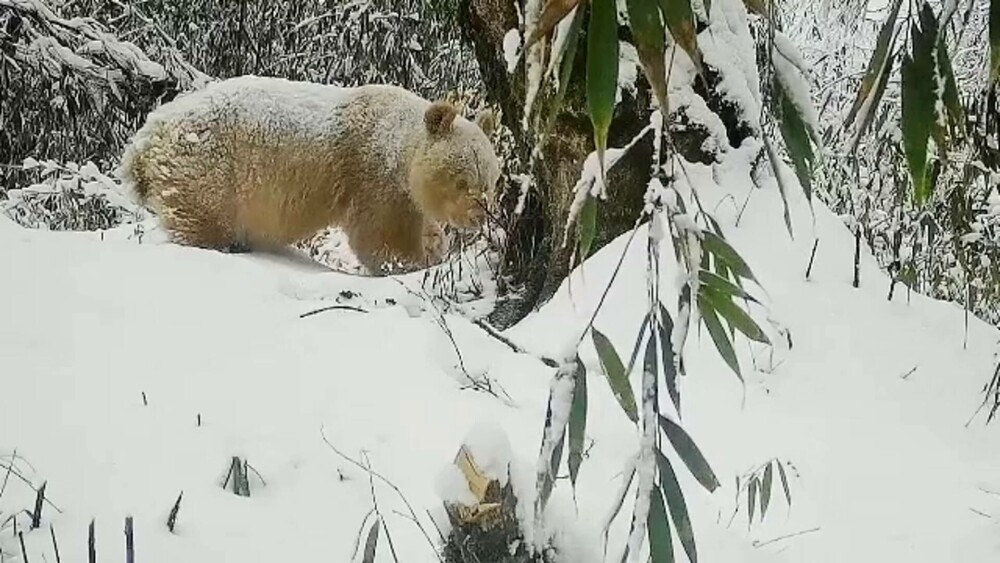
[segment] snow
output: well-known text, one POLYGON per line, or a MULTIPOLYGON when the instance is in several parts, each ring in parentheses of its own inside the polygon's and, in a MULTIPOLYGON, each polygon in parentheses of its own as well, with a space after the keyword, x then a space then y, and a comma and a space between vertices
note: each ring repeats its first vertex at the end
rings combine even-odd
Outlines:
MULTIPOLYGON (((17 517, 31 561, 54 560, 48 526, 53 525, 65 563, 86 561, 86 527, 94 517, 100 560, 121 554, 124 517, 134 515, 137 559, 149 562, 349 560, 360 524, 376 499, 398 550, 409 563, 438 560, 398 494, 331 449, 369 466, 397 486, 433 538, 442 500, 466 498, 451 465, 464 443, 487 473, 500 479, 507 468, 521 499, 521 523, 530 521, 535 465, 554 371, 529 354, 516 354, 458 313, 462 308, 442 310, 428 302, 420 273, 394 278, 368 278, 330 271, 296 255, 228 254, 171 245, 151 223, 140 244, 131 225, 101 233, 31 232, 0 216, 0 294, 7 295, 0 317, 0 355, 5 375, 0 394, 0 455, 18 452, 20 470, 60 508, 44 507, 42 529, 29 531, 23 514, 17 517), (441 325, 444 318, 468 366, 487 374, 504 393, 470 390, 449 367, 441 325), (233 455, 245 458, 264 480, 252 474, 250 498, 220 488, 233 455), (163 524, 179 492, 184 492, 174 534, 163 524), (303 314, 335 303, 365 310, 337 309, 299 318, 303 314)), ((866 247, 861 254, 861 287, 852 288, 854 239, 842 222, 817 200, 815 227, 805 197, 791 189, 788 204, 803 226, 792 241, 778 218, 782 201, 773 183, 753 191, 737 224, 749 177, 745 146, 714 167, 684 164, 680 194, 696 185, 705 208, 713 211, 732 245, 746 258, 765 289, 750 288, 776 322, 791 331, 794 347, 769 349, 737 339, 736 347, 747 383, 744 388, 722 361, 704 330, 693 324, 684 350, 687 375, 680 380, 686 427, 723 483, 713 495, 702 490, 681 462, 674 463, 685 494, 702 561, 834 563, 847 560, 986 563, 1000 556, 1000 452, 994 447, 1000 430, 971 418, 993 368, 1000 332, 972 317, 966 336, 960 307, 898 290, 893 302, 885 300, 889 282, 866 247), (736 477, 776 457, 790 462, 791 509, 777 492, 765 521, 747 525, 745 498, 732 525, 736 477), (810 279, 803 277, 815 236, 820 240, 810 279)), ((622 484, 635 468, 641 439, 606 385, 589 338, 579 350, 589 381, 588 447, 574 499, 568 480, 559 479, 538 533, 565 550, 563 561, 600 562, 603 526, 622 484)), ((626 259, 594 324, 626 355, 647 310, 645 225, 630 246, 626 234, 598 251, 578 269, 549 302, 505 335, 535 353, 564 359, 567 339, 588 320, 622 251, 626 259)), ((677 268, 668 239, 662 245, 661 299, 675 317, 677 268)), ((0 498, 3 518, 33 504, 34 492, 13 479, 0 498)), ((608 555, 622 553, 635 496, 630 493, 608 536, 608 555)), ((5 529, 0 540, 8 561, 21 552, 16 538, 5 529)), ((481 315, 488 297, 464 309, 481 315)), ((393 560, 382 545, 376 561, 393 560)))

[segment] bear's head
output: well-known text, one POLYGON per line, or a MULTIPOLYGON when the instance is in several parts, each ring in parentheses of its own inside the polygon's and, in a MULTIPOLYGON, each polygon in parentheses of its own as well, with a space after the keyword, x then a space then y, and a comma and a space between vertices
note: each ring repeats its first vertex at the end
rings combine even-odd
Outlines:
POLYGON ((500 174, 500 165, 489 136, 493 128, 493 115, 487 111, 481 112, 473 122, 459 116, 455 107, 448 103, 439 101, 430 105, 424 113, 425 134, 411 161, 409 179, 411 194, 419 207, 430 219, 462 228, 473 228, 482 224, 494 195, 494 190, 500 174))

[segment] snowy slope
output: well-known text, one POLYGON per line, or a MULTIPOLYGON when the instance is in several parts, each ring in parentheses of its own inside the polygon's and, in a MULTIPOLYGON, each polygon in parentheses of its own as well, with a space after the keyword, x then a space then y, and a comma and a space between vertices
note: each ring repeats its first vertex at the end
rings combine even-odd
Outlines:
MULTIPOLYGON (((515 482, 531 482, 552 371, 531 356, 515 354, 459 316, 447 316, 467 372, 490 378, 510 399, 466 389, 450 343, 429 307, 394 280, 355 277, 269 256, 230 255, 169 245, 149 235, 139 245, 122 230, 101 238, 93 234, 30 232, 0 218, 0 293, 5 297, 0 312, 0 453, 24 456, 18 466, 37 485, 48 481, 48 496, 63 512, 45 507, 43 529, 24 534, 30 561, 54 561, 48 523, 56 529, 63 562, 86 561, 86 525, 95 517, 99 560, 124 560, 123 517, 134 514, 137 557, 144 562, 349 561, 361 521, 373 504, 368 477, 324 443, 360 460, 364 449, 372 467, 398 485, 434 537, 426 510, 439 515, 440 496, 455 494, 445 471, 465 437, 502 463, 504 434, 513 453, 515 482), (232 456, 246 457, 267 483, 251 478, 252 497, 237 497, 220 486, 232 456), (345 289, 360 295, 345 302, 370 311, 334 310, 299 319, 301 314, 335 302, 345 289), (181 490, 184 494, 174 535, 163 524, 181 490)), ((797 239, 788 240, 775 189, 754 191, 738 228, 733 223, 751 185, 742 165, 716 172, 696 165, 689 170, 707 204, 764 285, 773 317, 792 331, 792 350, 754 348, 760 373, 750 369, 749 348, 737 341, 748 382, 745 390, 716 354, 707 335, 692 334, 687 347, 688 375, 682 382, 685 423, 724 485, 708 496, 683 469, 678 472, 688 497, 701 560, 755 562, 924 561, 986 562, 1000 559, 1000 495, 1000 461, 996 427, 966 426, 991 369, 998 332, 973 318, 965 348, 961 309, 902 292, 886 303, 887 279, 864 254, 860 289, 851 288, 853 239, 836 217, 816 205, 819 247, 811 281, 803 278, 813 239, 806 203, 792 198, 797 239), (774 457, 792 462, 799 477, 791 476, 792 509, 776 494, 764 523, 747 527, 745 501, 731 526, 736 476, 774 457)), ((637 437, 595 369, 591 376, 588 434, 595 442, 584 465, 575 509, 566 482, 560 480, 550 513, 569 561, 600 561, 599 530, 637 437)), ((508 336, 539 353, 557 355, 591 310, 626 242, 625 236, 596 254, 573 280, 572 303, 565 290, 508 336)), ((624 353, 630 349, 644 311, 644 234, 641 230, 596 324, 624 353)), ((388 487, 376 484, 375 493, 402 562, 436 561, 423 535, 402 515, 407 509, 388 487)), ((13 478, 0 499, 0 520, 34 502, 32 491, 13 478)), ((21 549, 9 529, 0 532, 0 546, 11 561, 21 549)), ((628 523, 617 521, 608 556, 619 553, 628 523)), ((674 280, 671 250, 665 249, 664 280, 674 280)), ((582 358, 596 369, 596 354, 586 346, 582 358)), ((414 289, 421 278, 415 274, 402 280, 414 289)), ((663 287, 665 301, 674 303, 673 287, 663 287)), ((378 561, 392 561, 387 550, 380 550, 378 561)))

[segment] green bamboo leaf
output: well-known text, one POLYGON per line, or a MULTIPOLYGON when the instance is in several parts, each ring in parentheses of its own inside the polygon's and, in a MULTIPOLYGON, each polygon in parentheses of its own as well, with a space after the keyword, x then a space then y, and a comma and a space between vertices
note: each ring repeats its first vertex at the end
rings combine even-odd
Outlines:
POLYGON ((779 475, 783 488, 786 499, 790 507, 792 500, 790 490, 785 470, 783 466, 780 461, 777 463, 779 475))
POLYGON ((700 283, 718 293, 724 295, 732 296, 758 303, 758 301, 743 289, 720 275, 707 270, 700 270, 699 275, 700 283))
POLYGON ((575 489, 580 467, 583 459, 584 441, 586 426, 588 402, 586 372, 582 362, 577 356, 576 363, 576 370, 574 374, 574 392, 568 424, 569 444, 569 454, 568 461, 571 483, 575 489))
POLYGON ((940 74, 944 79, 944 90, 942 94, 942 98, 951 130, 960 134, 964 134, 965 126, 965 116, 957 83, 954 73, 950 56, 947 49, 944 30, 942 32, 938 44, 937 60, 940 74))
POLYGON ((721 260, 733 273, 744 278, 752 280, 756 282, 757 280, 749 267, 740 255, 720 236, 714 233, 704 231, 703 236, 702 245, 705 250, 713 254, 717 260, 721 260))
POLYGON ((638 335, 631 353, 628 365, 625 371, 626 375, 631 373, 640 348, 644 340, 645 332, 647 329, 650 322, 650 317, 648 312, 641 325, 639 335, 638 335))
POLYGON ((755 476, 750 479, 748 486, 748 527, 752 522, 755 514, 757 490, 759 483, 758 478, 755 476))
POLYGON ((937 35, 937 27, 933 12, 928 5, 924 4, 921 10, 919 28, 916 24, 911 27, 912 52, 904 55, 901 69, 902 79, 902 128, 904 149, 914 187, 914 198, 917 205, 922 205, 930 199, 932 190, 928 162, 928 143, 936 118, 935 106, 938 96, 936 89, 936 81, 929 78, 935 75, 934 62, 934 52, 937 35))
POLYGON ((658 323, 659 341, 665 380, 669 395, 676 409, 679 417, 681 412, 680 395, 677 382, 677 372, 675 362, 675 357, 672 344, 672 334, 674 327, 673 320, 661 302, 659 305, 661 322, 662 323, 658 323))
POLYGON ((716 476, 707 461, 694 442, 683 428, 664 416, 659 415, 659 423, 661 428, 682 460, 701 485, 710 492, 714 491, 720 484, 716 476))
POLYGON ((581 263, 588 257, 596 234, 597 210, 596 199, 588 195, 580 213, 578 225, 579 249, 579 259, 581 263))
POLYGON ((1000 76, 1000 0, 990 0, 989 23, 989 37, 991 52, 990 77, 992 81, 996 81, 1000 76))
POLYGON ((697 68, 701 73, 702 61, 702 55, 698 46, 694 12, 691 7, 690 0, 660 0, 660 6, 664 19, 672 37, 688 55, 697 68))
POLYGON ((799 110, 785 90, 776 73, 771 85, 773 85, 773 103, 778 120, 779 128, 789 156, 792 161, 793 169, 807 198, 811 202, 812 190, 812 172, 815 159, 808 127, 806 122, 799 110))
POLYGON ((591 331, 594 344, 608 381, 616 398, 630 420, 636 423, 638 422, 638 413, 634 395, 622 362, 609 339, 594 327, 591 331))
POLYGON ((660 450, 656 450, 657 463, 660 474, 660 482, 671 518, 682 546, 690 563, 697 563, 697 555, 696 546, 690 519, 683 494, 675 473, 669 460, 660 450))
POLYGON ((650 493, 650 507, 647 516, 647 527, 650 546, 650 556, 652 563, 670 563, 674 562, 673 543, 668 519, 664 504, 662 491, 659 486, 654 485, 650 493))
POLYGON ((376 519, 373 523, 369 530, 363 554, 363 563, 374 563, 376 551, 378 541, 380 526, 380 519, 376 519))
MULTIPOLYGON (((890 78, 892 74, 888 69, 886 72, 882 73, 872 98, 871 106, 865 115, 863 116, 859 131, 854 140, 851 146, 852 150, 860 141, 864 132, 868 131, 875 117, 876 113, 875 109, 880 104, 885 92, 890 78)), ((890 60, 887 64, 890 70, 895 63, 896 57, 895 53, 889 53, 890 60)), ((882 115, 887 115, 884 111, 882 115)))
POLYGON ((587 11, 585 5, 577 7, 568 30, 566 31, 568 39, 560 43, 560 50, 552 55, 560 61, 558 89, 542 115, 542 130, 540 142, 547 139, 557 116, 562 108, 565 95, 572 76, 576 54, 578 50, 580 32, 584 16, 587 11))
POLYGON ((765 518, 770 501, 773 478, 773 464, 769 463, 765 470, 761 486, 761 519, 765 518))
POLYGON ((619 68, 619 46, 617 34, 617 14, 615 0, 593 0, 587 37, 587 104, 594 131, 594 141, 602 173, 604 172, 604 155, 607 144, 608 133, 613 115, 619 68))
MULTIPOLYGON (((899 10, 902 4, 902 0, 895 0, 877 38, 876 47, 870 60, 857 95, 844 123, 844 127, 849 126, 854 120, 864 103, 875 90, 884 75, 891 71, 891 50, 895 36, 894 32, 899 10)), ((869 112, 873 112, 875 108, 870 106, 869 112)))
POLYGON ((702 286, 705 299, 710 303, 712 308, 725 319, 730 326, 738 330, 751 340, 770 345, 769 339, 757 323, 741 308, 733 302, 729 296, 714 291, 711 286, 702 286))
POLYGON ((667 91, 665 57, 665 35, 658 7, 655 2, 648 0, 627 0, 626 5, 631 29, 633 33, 635 46, 646 77, 652 88, 659 107, 665 116, 667 110, 667 91))
POLYGON ((703 297, 698 296, 698 305, 702 319, 716 347, 720 354, 729 366, 736 374, 741 381, 743 380, 738 361, 731 341, 712 306, 703 297))

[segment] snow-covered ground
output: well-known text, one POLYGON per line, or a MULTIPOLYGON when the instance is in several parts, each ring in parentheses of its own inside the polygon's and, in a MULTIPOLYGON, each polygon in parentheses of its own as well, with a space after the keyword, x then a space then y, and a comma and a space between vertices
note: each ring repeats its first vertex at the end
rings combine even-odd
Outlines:
MULTIPOLYGON (((515 482, 531 484, 552 371, 531 355, 515 353, 458 314, 445 316, 468 373, 489 380, 497 395, 468 388, 435 308, 419 297, 420 274, 396 280, 350 276, 274 255, 234 255, 174 246, 149 233, 139 245, 128 226, 107 234, 30 232, 0 217, 0 455, 17 454, 16 465, 61 511, 45 506, 42 529, 27 531, 27 516, 17 517, 31 561, 55 561, 49 525, 55 529, 63 562, 87 561, 87 526, 94 517, 99 561, 124 561, 123 520, 134 515, 136 559, 147 562, 348 561, 373 495, 368 476, 331 449, 368 464, 399 487, 433 538, 438 538, 428 514, 441 516, 441 496, 455 495, 451 462, 467 437, 481 461, 495 468, 511 457, 515 482), (252 465, 249 499, 220 488, 233 455, 252 465), (184 491, 174 534, 164 524, 179 492, 184 491), (367 310, 336 309, 301 318, 301 314, 338 302, 367 310)), ((973 318, 965 339, 963 312, 955 306, 900 291, 887 303, 888 281, 867 253, 862 256, 860 289, 851 288, 854 239, 836 217, 816 204, 819 245, 810 281, 804 275, 813 241, 809 210, 798 194, 790 194, 797 239, 788 239, 776 189, 754 191, 738 227, 733 224, 751 185, 741 166, 717 170, 691 166, 703 200, 762 281, 773 318, 791 330, 794 347, 768 350, 740 339, 737 347, 747 380, 745 389, 723 363, 704 330, 692 333, 687 348, 688 376, 682 380, 685 425, 709 460, 723 485, 711 496, 678 464, 702 562, 986 562, 1000 560, 1000 429, 977 419, 966 427, 993 367, 998 332, 973 318), (745 497, 734 520, 735 478, 775 457, 789 463, 792 505, 789 510, 777 486, 765 521, 748 526, 745 497)), ((638 437, 604 382, 590 344, 581 353, 590 370, 588 438, 595 441, 582 468, 575 507, 567 480, 560 480, 548 514, 569 562, 600 561, 600 530, 638 437)), ((573 279, 572 302, 566 290, 507 334, 529 350, 557 356, 589 315, 628 239, 624 236, 596 254, 573 279)), ((645 309, 645 231, 640 231, 596 324, 624 355, 630 350, 645 309)), ((437 561, 397 494, 376 481, 373 489, 401 562, 437 561)), ((0 520, 33 504, 35 493, 13 476, 0 498, 0 520)), ((0 532, 0 545, 8 562, 20 557, 20 546, 10 526, 0 532)), ((629 527, 624 517, 614 526, 607 557, 616 560, 629 527)), ((672 251, 666 243, 664 301, 674 304, 672 251)), ((392 561, 388 549, 381 549, 377 561, 392 561)))

